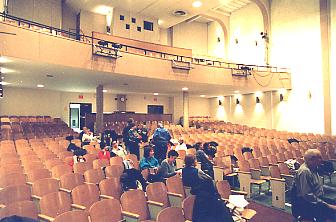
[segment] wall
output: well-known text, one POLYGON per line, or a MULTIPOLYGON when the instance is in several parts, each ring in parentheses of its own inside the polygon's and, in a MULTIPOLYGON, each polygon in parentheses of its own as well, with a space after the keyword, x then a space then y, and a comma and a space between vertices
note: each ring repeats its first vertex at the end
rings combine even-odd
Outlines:
POLYGON ((59 92, 41 89, 32 89, 18 88, 8 87, 4 86, 4 98, 0 100, 0 115, 48 115, 54 117, 61 117, 61 108, 60 110, 61 97, 59 92))
POLYGON ((71 30, 71 32, 76 32, 76 12, 70 8, 63 4, 62 9, 62 29, 67 31, 71 30))
POLYGON ((259 9, 255 3, 251 3, 236 11, 234 11, 230 17, 230 28, 229 51, 229 61, 231 62, 249 64, 254 64, 265 65, 265 41, 261 39, 260 32, 264 32, 263 20, 262 15, 259 9))
POLYGON ((208 28, 206 23, 192 22, 190 23, 181 23, 177 25, 173 26, 173 45, 174 47, 178 47, 192 49, 193 55, 207 55, 208 53, 208 45, 207 47, 208 41, 208 28))
POLYGON ((197 97, 193 97, 189 96, 189 116, 210 116, 210 107, 209 100, 205 98, 197 97))
POLYGON ((331 1, 331 26, 330 30, 331 34, 330 57, 331 73, 330 85, 331 95, 331 113, 333 114, 331 119, 332 123, 332 134, 336 136, 336 65, 334 61, 334 58, 336 58, 336 3, 335 1, 331 1))
POLYGON ((275 128, 281 130, 305 132, 324 133, 324 119, 323 96, 321 54, 321 44, 320 23, 319 0, 304 1, 305 3, 299 0, 282 0, 280 1, 272 1, 271 10, 271 18, 272 36, 270 44, 272 46, 270 57, 272 65, 291 68, 292 78, 292 90, 289 94, 288 100, 282 109, 283 113, 276 113, 275 128))
POLYGON ((80 13, 80 27, 84 34, 90 36, 93 30, 94 31, 104 33, 106 33, 106 16, 91 12, 83 10, 80 13))
POLYGON ((158 24, 158 19, 156 19, 148 17, 138 14, 134 14, 131 12, 115 9, 113 15, 113 23, 112 34, 117 36, 134 39, 153 43, 159 43, 160 41, 160 32, 158 24), (154 31, 144 30, 144 21, 148 21, 153 23, 153 30, 154 31), (136 23, 132 23, 131 19, 136 18, 136 23), (124 15, 124 20, 120 20, 120 15, 124 15), (126 24, 130 24, 130 29, 126 29, 126 24), (141 27, 141 31, 137 31, 137 27, 141 27))
POLYGON ((221 58, 221 59, 225 58, 226 55, 225 50, 225 42, 223 30, 219 23, 214 21, 215 22, 209 22, 208 25, 208 38, 207 36, 208 42, 208 55, 217 58, 221 58))
POLYGON ((169 97, 167 96, 162 96, 144 95, 140 95, 131 94, 127 95, 127 101, 126 105, 127 111, 134 111, 140 113, 147 113, 147 105, 163 105, 164 107, 164 114, 171 114, 171 112, 169 104, 169 97))
POLYGON ((62 22, 62 0, 8 0, 8 6, 9 14, 18 17, 22 18, 54 27, 61 28, 62 22))

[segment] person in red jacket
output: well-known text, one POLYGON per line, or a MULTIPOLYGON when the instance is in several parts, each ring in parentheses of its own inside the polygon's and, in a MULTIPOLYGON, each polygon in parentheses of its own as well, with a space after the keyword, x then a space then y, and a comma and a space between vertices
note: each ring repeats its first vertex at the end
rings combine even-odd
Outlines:
POLYGON ((109 148, 105 143, 101 142, 100 145, 101 150, 98 154, 98 158, 102 160, 105 159, 109 161, 110 159, 110 153, 109 148))

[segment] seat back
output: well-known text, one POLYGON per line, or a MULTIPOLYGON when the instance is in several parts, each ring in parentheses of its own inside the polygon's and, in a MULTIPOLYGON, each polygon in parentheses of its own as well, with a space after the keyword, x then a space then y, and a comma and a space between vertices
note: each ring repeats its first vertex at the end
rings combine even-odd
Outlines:
POLYGON ((84 211, 68 211, 56 217, 54 221, 52 222, 89 222, 88 213, 84 211))
POLYGON ((278 166, 270 166, 270 176, 273 178, 279 178, 279 179, 281 178, 281 174, 279 169, 278 166))
POLYGON ((122 192, 122 187, 120 181, 120 177, 112 177, 102 180, 99 184, 99 188, 102 195, 106 195, 111 196, 116 199, 120 200, 120 199, 122 192))
POLYGON ((37 169, 31 170, 27 172, 27 178, 28 182, 32 182, 33 183, 38 180, 40 179, 47 178, 51 178, 51 174, 49 170, 44 168, 42 169, 37 169))
POLYGON ((49 193, 56 192, 59 190, 59 182, 57 179, 53 178, 42 178, 44 179, 40 179, 34 182, 32 186, 32 194, 37 196, 40 197, 44 196, 44 195, 49 193))
POLYGON ((94 160, 92 164, 93 164, 93 168, 96 169, 101 169, 101 168, 109 166, 110 162, 109 164, 109 160, 103 159, 97 159, 95 160, 94 160))
POLYGON ((26 183, 26 178, 25 174, 21 173, 8 173, 10 174, 6 174, 0 175, 0 188, 4 188, 8 186, 19 185, 25 185, 26 183))
POLYGON ((184 200, 185 196, 185 192, 182 180, 180 176, 179 175, 175 175, 175 176, 167 178, 166 183, 167 188, 168 192, 177 193, 177 194, 181 194, 184 200))
POLYGON ((101 200, 95 203, 90 207, 89 211, 91 222, 118 222, 122 220, 121 206, 119 200, 115 199, 104 199, 106 200, 101 200))
POLYGON ((90 169, 84 172, 84 176, 85 182, 97 184, 105 178, 104 173, 103 173, 102 169, 98 168, 100 169, 90 169))
POLYGON ((51 171, 52 171, 52 176, 55 178, 60 179, 62 175, 70 173, 72 173, 72 169, 69 165, 65 164, 61 164, 63 165, 57 165, 53 167, 51 171))
POLYGON ((39 203, 41 212, 41 214, 47 215, 47 216, 55 218, 57 216, 63 213, 71 210, 71 200, 70 195, 64 192, 52 192, 54 193, 50 193, 43 196, 39 203))
POLYGON ((157 222, 185 222, 185 217, 184 217, 182 208, 178 207, 169 207, 160 211, 157 217, 157 222))
POLYGON ((92 169, 92 164, 91 164, 87 162, 77 162, 79 163, 75 163, 73 166, 73 170, 75 173, 79 173, 84 175, 84 172, 90 169, 92 169))
POLYGON ((72 190, 72 199, 74 204, 76 204, 81 205, 86 207, 86 210, 89 210, 89 207, 95 202, 99 200, 99 190, 97 186, 93 184, 84 184, 76 187, 72 190))
POLYGON ((24 201, 20 201, 14 202, 10 204, 6 205, 6 207, 2 209, 0 214, 0 218, 9 217, 15 215, 23 217, 29 217, 27 218, 37 219, 38 217, 38 211, 36 206, 34 202, 33 201, 25 200, 24 201))
POLYGON ((129 159, 133 161, 134 168, 139 170, 140 168, 139 164, 139 160, 138 160, 136 155, 134 154, 129 154, 125 156, 125 160, 129 159))
POLYGON ((149 216, 149 211, 147 206, 146 201, 145 193, 141 190, 130 190, 122 194, 121 199, 120 197, 122 208, 125 212, 126 211, 137 214, 140 216, 139 221, 150 219, 149 216))
POLYGON ((183 200, 182 205, 183 210, 184 214, 186 220, 192 221, 193 209, 196 196, 192 195, 189 196, 183 200))
POLYGON ((112 166, 107 166, 105 169, 106 178, 115 177, 121 178, 120 177, 122 174, 124 170, 124 167, 119 165, 110 165, 112 166))
POLYGON ((84 184, 84 176, 82 174, 76 173, 71 173, 73 172, 65 174, 60 177, 60 187, 68 190, 72 190, 74 188, 79 185, 84 184))
POLYGON ((110 165, 118 165, 124 167, 123 162, 123 158, 119 156, 114 156, 116 157, 111 157, 110 160, 110 165))
POLYGON ((167 189, 165 184, 161 182, 153 182, 155 183, 150 183, 146 188, 147 199, 151 201, 159 202, 164 204, 164 208, 168 207, 170 205, 167 193, 167 189))
POLYGON ((221 180, 223 181, 217 181, 216 183, 216 187, 218 191, 219 195, 220 193, 221 198, 225 199, 229 199, 230 193, 231 195, 231 188, 229 182, 225 180, 221 180))
POLYGON ((16 185, 14 186, 10 186, 3 188, 5 189, 0 190, 0 204, 6 205, 14 202, 26 200, 30 200, 31 196, 31 188, 27 185, 16 185))

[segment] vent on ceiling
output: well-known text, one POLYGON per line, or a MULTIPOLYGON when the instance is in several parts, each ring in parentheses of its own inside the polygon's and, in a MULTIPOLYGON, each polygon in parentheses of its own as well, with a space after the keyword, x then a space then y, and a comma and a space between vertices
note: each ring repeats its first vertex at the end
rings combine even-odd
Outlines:
POLYGON ((173 15, 178 17, 182 17, 187 15, 187 12, 182 10, 177 10, 173 12, 173 15))

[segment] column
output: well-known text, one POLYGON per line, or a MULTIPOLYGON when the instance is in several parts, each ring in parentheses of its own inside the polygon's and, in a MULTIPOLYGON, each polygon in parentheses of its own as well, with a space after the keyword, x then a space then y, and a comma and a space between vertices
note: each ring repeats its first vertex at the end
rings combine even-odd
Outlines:
POLYGON ((330 28, 331 24, 330 17, 331 16, 330 9, 330 0, 320 0, 320 25, 321 39, 322 61, 322 65, 323 85, 324 107, 324 133, 328 135, 332 135, 331 122, 331 99, 330 78, 331 80, 330 74, 331 70, 330 61, 330 47, 331 43, 330 34, 330 28))
POLYGON ((187 91, 183 91, 183 126, 186 128, 190 127, 189 126, 189 95, 187 91))
POLYGON ((97 135, 98 134, 102 132, 103 128, 103 85, 99 85, 96 89, 96 129, 95 127, 97 135))

